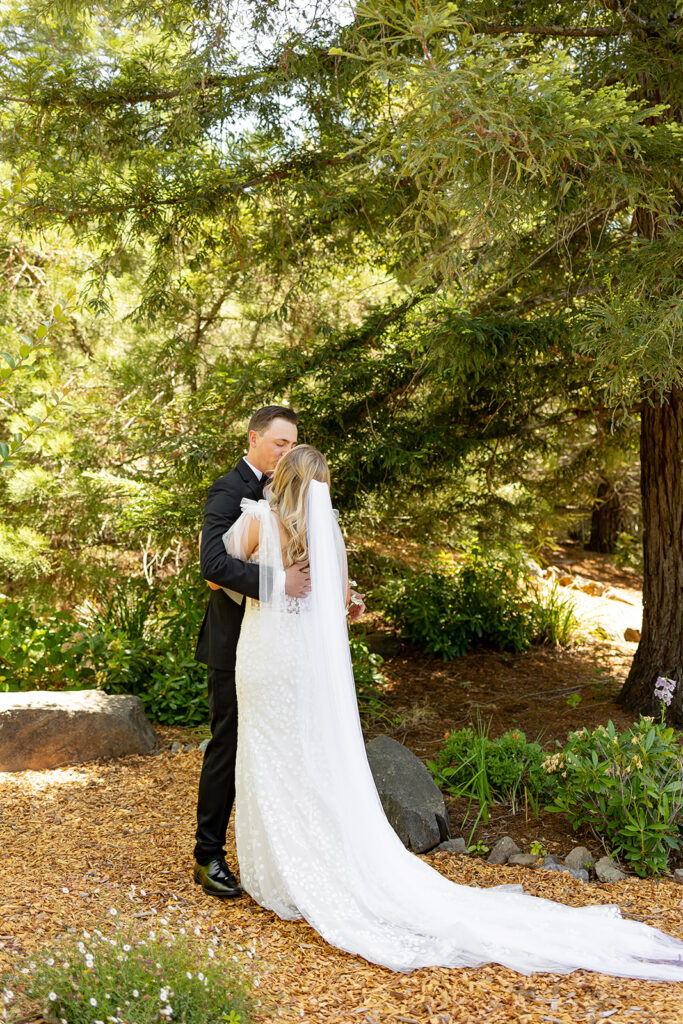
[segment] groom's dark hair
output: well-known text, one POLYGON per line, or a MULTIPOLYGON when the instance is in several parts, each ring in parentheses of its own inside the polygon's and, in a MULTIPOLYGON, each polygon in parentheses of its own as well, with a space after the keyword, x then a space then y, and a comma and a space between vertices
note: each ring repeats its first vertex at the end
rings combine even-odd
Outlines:
POLYGON ((298 423, 298 418, 296 413, 293 409, 277 405, 270 405, 257 410, 253 414, 250 419, 248 426, 248 432, 253 430, 262 435, 274 419, 281 418, 286 420, 295 425, 298 423))

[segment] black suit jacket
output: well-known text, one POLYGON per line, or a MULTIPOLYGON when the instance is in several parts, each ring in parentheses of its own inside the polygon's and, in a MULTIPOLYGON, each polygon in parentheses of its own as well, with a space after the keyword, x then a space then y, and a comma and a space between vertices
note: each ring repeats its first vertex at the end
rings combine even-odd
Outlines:
MULTIPOLYGON (((255 599, 259 599, 259 566, 254 563, 248 563, 227 554, 222 537, 241 515, 240 503, 243 498, 261 499, 264 481, 259 481, 243 458, 234 470, 220 478, 210 487, 205 505, 200 557, 201 573, 205 579, 255 599)), ((195 654, 196 660, 215 668, 234 670, 237 644, 244 610, 244 602, 239 605, 222 590, 211 590, 205 615, 201 626, 195 654)))

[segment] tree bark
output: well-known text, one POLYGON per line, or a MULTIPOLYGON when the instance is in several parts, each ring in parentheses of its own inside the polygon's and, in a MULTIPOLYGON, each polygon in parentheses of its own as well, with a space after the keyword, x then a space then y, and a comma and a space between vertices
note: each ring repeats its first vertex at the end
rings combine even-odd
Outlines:
POLYGON ((591 515, 591 531, 589 540, 586 546, 586 550, 604 553, 611 553, 615 551, 617 536, 623 526, 623 512, 619 493, 612 483, 603 476, 599 481, 595 503, 591 515))
POLYGON ((664 402, 653 396, 653 405, 647 405, 642 413, 640 447, 644 556, 643 621, 641 638, 628 677, 617 700, 625 709, 659 715, 659 704, 654 700, 653 689, 657 676, 666 676, 679 682, 667 717, 672 724, 683 725, 683 388, 675 385, 664 402))

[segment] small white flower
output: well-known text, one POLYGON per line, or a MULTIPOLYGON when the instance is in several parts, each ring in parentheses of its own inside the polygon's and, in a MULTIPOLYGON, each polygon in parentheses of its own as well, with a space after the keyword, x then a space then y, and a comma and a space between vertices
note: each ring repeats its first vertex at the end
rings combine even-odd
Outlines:
POLYGON ((14 994, 12 990, 7 989, 3 991, 3 998, 6 1003, 8 1003, 14 998, 14 994))
POLYGON ((193 976, 191 972, 187 971, 186 973, 186 977, 190 980, 191 980, 193 976))
POLYGON ((117 912, 116 908, 112 907, 111 907, 109 911, 110 915, 113 916, 117 916, 117 912))
POLYGON ((167 1001, 168 997, 168 991, 166 988, 162 988, 159 993, 159 999, 160 1001, 165 1003, 167 1001))
POLYGON ((62 889, 61 890, 63 894, 69 894, 69 889, 66 887, 62 887, 62 889))
POLYGON ((48 999, 53 1002, 57 1000, 57 995, 54 991, 50 991, 48 995, 48 999))
POLYGON ((83 937, 87 940, 89 940, 91 937, 90 933, 84 930, 82 934, 83 934, 83 937))
POLYGON ((215 953, 214 951, 210 946, 207 950, 207 951, 209 958, 215 958, 215 953))
POLYGON ((140 893, 142 896, 146 896, 146 891, 144 889, 140 889, 140 893))
POLYGON ((98 1006, 97 1005, 97 1000, 93 997, 92 996, 89 1000, 90 1005, 94 1007, 98 1006))
POLYGON ((132 990, 132 994, 134 998, 138 998, 139 997, 139 993, 137 989, 132 990))
POLYGON ((200 936, 201 934, 201 930, 199 926, 197 926, 196 928, 195 926, 194 932, 195 936, 200 936))
POLYGON ((198 972, 197 977, 200 981, 204 981, 205 977, 203 973, 202 972, 198 972))
POLYGON ((131 945, 129 944, 124 944, 123 947, 122 947, 125 952, 130 951, 131 947, 131 945))
POLYGON ((53 957, 51 957, 46 960, 46 964, 49 966, 55 965, 54 964, 55 962, 53 957))

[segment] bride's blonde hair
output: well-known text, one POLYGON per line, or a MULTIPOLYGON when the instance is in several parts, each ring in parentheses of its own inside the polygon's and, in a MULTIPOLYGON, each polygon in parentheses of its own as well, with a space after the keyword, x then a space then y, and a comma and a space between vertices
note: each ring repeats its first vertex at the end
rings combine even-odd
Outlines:
POLYGON ((274 510, 278 512, 281 521, 290 537, 284 553, 284 564, 288 565, 307 557, 306 525, 306 502, 310 481, 316 480, 330 485, 330 475, 325 457, 316 449, 309 445, 302 444, 295 447, 280 459, 275 469, 272 479, 265 489, 265 496, 274 510))

